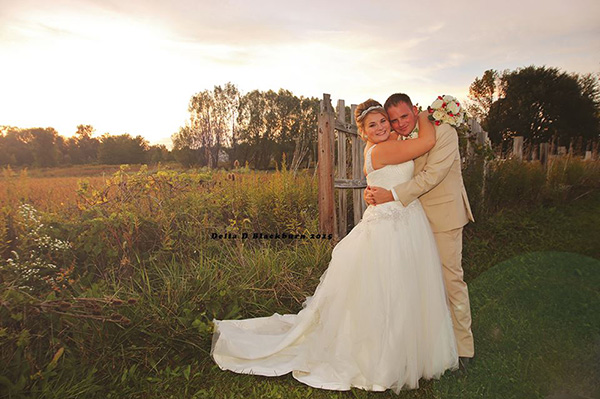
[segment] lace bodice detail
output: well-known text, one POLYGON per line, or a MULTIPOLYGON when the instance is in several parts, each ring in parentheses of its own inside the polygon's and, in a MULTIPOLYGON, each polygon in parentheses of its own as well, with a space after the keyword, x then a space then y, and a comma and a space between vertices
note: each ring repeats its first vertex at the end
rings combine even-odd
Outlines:
POLYGON ((410 180, 413 176, 414 168, 414 164, 412 160, 396 165, 388 165, 376 170, 373 169, 371 155, 373 149, 377 145, 374 145, 368 149, 365 155, 365 166, 367 174, 367 183, 371 186, 376 186, 385 188, 389 190, 395 186, 410 180))

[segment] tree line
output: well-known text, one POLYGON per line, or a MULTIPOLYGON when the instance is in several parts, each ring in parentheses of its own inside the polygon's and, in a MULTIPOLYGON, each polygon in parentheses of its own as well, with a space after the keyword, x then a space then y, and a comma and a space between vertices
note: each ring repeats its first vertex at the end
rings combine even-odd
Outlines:
MULTIPOLYGON (((247 164, 256 169, 273 168, 285 161, 293 169, 312 166, 317 159, 317 122, 319 111, 319 98, 296 96, 290 90, 268 91, 254 90, 244 94, 231 82, 193 94, 188 105, 189 119, 172 137, 173 151, 161 145, 151 145, 141 136, 104 134, 100 137, 92 137, 95 129, 89 125, 78 125, 76 134, 69 138, 62 137, 52 128, 25 129, 0 125, 0 165, 44 167, 90 163, 119 164, 154 163, 175 160, 187 167, 194 166, 218 167, 247 164)), ((469 86, 468 113, 480 121, 494 144, 509 143, 513 136, 524 136, 526 141, 533 143, 553 142, 557 145, 568 145, 573 138, 580 138, 587 145, 600 137, 600 82, 597 74, 570 74, 555 68, 530 66, 510 71, 487 70, 469 86)))
POLYGON ((486 71, 470 85, 468 110, 471 115, 479 119, 484 130, 488 131, 491 141, 496 144, 507 143, 515 136, 523 136, 525 141, 535 144, 552 141, 556 145, 568 145, 574 138, 584 142, 586 146, 600 137, 600 86, 598 74, 570 74, 555 68, 529 66, 512 71, 506 70, 501 72, 491 69, 486 71))
POLYGON ((164 145, 151 145, 141 136, 132 137, 130 134, 114 135, 105 134, 98 138, 92 137, 95 129, 89 125, 78 125, 76 134, 68 139, 62 136, 53 128, 32 128, 28 129, 6 126, 0 126, 0 165, 18 167, 53 167, 57 166, 99 163, 104 164, 132 164, 166 162, 172 159, 172 155, 164 145))
POLYGON ((228 83, 195 94, 191 97, 188 108, 190 117, 187 123, 172 135, 173 150, 169 151, 164 145, 151 145, 141 136, 104 134, 100 137, 93 137, 94 129, 91 125, 79 125, 74 137, 64 138, 53 127, 26 129, 8 126, 0 126, 0 166, 26 167, 48 167, 94 163, 107 164, 132 164, 165 162, 175 160, 187 167, 196 166, 216 167, 220 165, 247 164, 253 168, 262 169, 274 168, 284 161, 292 168, 306 167, 317 158, 317 122, 319 107, 319 99, 295 96, 291 91, 285 89, 264 91, 255 90, 242 95, 234 84, 228 83))
POLYGON ((189 121, 172 136, 174 157, 184 165, 199 165, 213 167, 226 158, 230 162, 238 161, 242 165, 247 163, 255 169, 266 169, 280 164, 285 157, 289 166, 295 169, 309 165, 312 160, 316 160, 317 122, 320 101, 316 98, 298 97, 288 90, 281 89, 277 92, 255 90, 242 95, 236 86, 230 82, 222 86, 216 86, 211 90, 205 90, 192 96, 188 109, 190 116, 189 121))

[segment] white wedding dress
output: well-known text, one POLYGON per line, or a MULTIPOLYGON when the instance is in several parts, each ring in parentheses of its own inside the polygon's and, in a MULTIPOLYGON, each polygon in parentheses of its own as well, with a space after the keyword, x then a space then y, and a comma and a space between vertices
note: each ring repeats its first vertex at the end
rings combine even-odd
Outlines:
MULTIPOLYGON (((418 388, 419 378, 439 378, 446 370, 458 368, 458 358, 450 314, 447 305, 440 261, 430 226, 418 199, 406 207, 397 201, 367 208, 361 222, 333 249, 331 261, 313 296, 307 298, 300 313, 241 320, 216 321, 211 355, 221 369, 248 374, 278 376, 291 372, 296 379, 312 387, 335 390, 348 390, 353 387, 376 391, 418 388)), ((412 178, 414 165, 412 161, 373 170, 370 161, 372 146, 366 154, 368 184, 389 189, 412 178)))

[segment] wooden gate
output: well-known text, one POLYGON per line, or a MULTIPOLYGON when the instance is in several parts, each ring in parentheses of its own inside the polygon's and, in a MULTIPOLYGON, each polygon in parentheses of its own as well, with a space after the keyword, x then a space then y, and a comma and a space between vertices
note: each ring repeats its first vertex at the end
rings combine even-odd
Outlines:
POLYGON ((344 100, 338 100, 336 112, 334 111, 329 94, 323 94, 323 98, 320 103, 320 112, 318 122, 318 152, 319 158, 318 165, 319 187, 319 226, 322 233, 333 233, 336 240, 343 238, 348 233, 348 228, 358 224, 366 207, 363 197, 363 191, 366 186, 366 179, 363 172, 364 154, 364 148, 365 144, 359 136, 354 116, 355 105, 351 105, 350 123, 346 123, 346 109, 344 100), (348 222, 348 190, 352 190, 353 214, 353 220, 350 226, 348 222), (337 209, 335 206, 335 189, 338 189, 337 209), (350 168, 348 168, 348 154, 350 154, 351 160, 350 168))

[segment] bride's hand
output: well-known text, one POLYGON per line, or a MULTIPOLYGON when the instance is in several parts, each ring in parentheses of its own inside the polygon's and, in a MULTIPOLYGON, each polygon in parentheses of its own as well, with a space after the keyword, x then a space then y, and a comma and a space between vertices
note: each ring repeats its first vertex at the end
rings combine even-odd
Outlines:
POLYGON ((370 187, 370 196, 372 200, 372 205, 378 205, 386 203, 395 200, 391 191, 381 187, 370 187))
POLYGON ((367 186, 363 192, 363 197, 365 202, 369 205, 375 205, 373 197, 370 186, 367 186))

